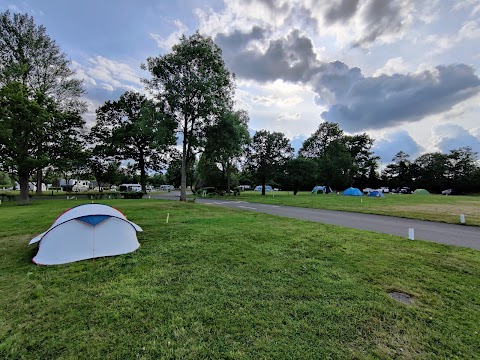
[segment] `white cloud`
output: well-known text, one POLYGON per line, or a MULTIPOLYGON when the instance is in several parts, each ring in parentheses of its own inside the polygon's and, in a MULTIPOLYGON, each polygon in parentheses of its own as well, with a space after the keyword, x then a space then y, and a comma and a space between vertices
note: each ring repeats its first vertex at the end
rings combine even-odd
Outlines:
POLYGON ((163 37, 159 35, 154 33, 150 33, 150 35, 155 41, 158 47, 164 50, 170 51, 174 44, 178 43, 182 35, 187 34, 188 30, 188 27, 178 20, 174 20, 174 24, 177 30, 173 32, 167 37, 163 37))
POLYGON ((474 152, 480 152, 480 137, 457 124, 447 123, 436 126, 432 130, 432 142, 439 150, 445 153, 449 152, 451 150, 467 146, 471 147, 474 152))
POLYGON ((277 118, 277 121, 292 121, 299 120, 301 116, 301 114, 299 113, 294 113, 282 112, 284 113, 280 113, 277 118))
POLYGON ((401 57, 395 57, 397 58, 392 58, 388 60, 382 68, 377 70, 374 74, 373 76, 388 75, 390 76, 394 74, 400 73, 404 73, 407 71, 407 67, 405 62, 403 58, 401 57))
POLYGON ((480 25, 478 21, 471 20, 463 24, 462 28, 460 29, 459 34, 460 39, 465 38, 472 39, 479 38, 480 36, 480 25))

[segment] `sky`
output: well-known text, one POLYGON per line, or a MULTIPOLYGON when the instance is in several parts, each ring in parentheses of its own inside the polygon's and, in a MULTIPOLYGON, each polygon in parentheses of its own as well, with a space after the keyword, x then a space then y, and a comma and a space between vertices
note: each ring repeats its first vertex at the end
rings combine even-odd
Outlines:
POLYGON ((412 160, 424 153, 438 151, 446 153, 453 149, 468 145, 480 154, 480 0, 208 0, 204 1, 102 0, 64 0, 20 1, 6 0, 0 6, 0 11, 27 13, 34 17, 36 23, 45 26, 50 37, 55 40, 70 60, 78 78, 83 79, 89 111, 84 115, 90 127, 95 121, 95 109, 108 100, 117 100, 124 91, 145 91, 140 79, 150 77, 149 73, 139 68, 147 58, 167 54, 183 33, 188 36, 197 31, 212 38, 221 49, 227 68, 236 75, 236 108, 249 111, 251 131, 263 130, 283 132, 296 149, 325 121, 337 122, 347 134, 366 133, 375 139, 374 150, 384 164, 390 162, 399 150, 409 154, 412 160))

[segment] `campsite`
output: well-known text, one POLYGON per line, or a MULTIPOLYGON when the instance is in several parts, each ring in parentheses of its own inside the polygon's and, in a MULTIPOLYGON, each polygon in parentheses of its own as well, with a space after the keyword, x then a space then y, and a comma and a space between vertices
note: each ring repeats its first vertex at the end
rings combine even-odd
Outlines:
MULTIPOLYGON (((63 265, 37 266, 31 262, 37 250, 28 245, 29 240, 49 227, 59 213, 83 202, 62 200, 38 201, 25 208, 7 202, 0 205, 0 305, 3 310, 0 325, 0 355, 4 358, 30 357, 33 348, 37 357, 46 358, 105 357, 128 358, 198 358, 205 357, 230 358, 294 357, 298 354, 312 358, 334 357, 339 358, 366 357, 389 358, 401 353, 405 358, 424 357, 476 358, 477 353, 480 310, 474 300, 478 294, 480 259, 478 251, 417 241, 413 243, 403 238, 240 211, 221 209, 205 205, 148 199, 138 200, 104 200, 104 203, 122 211, 129 220, 142 227, 143 232, 137 234, 141 247, 130 254, 86 260, 63 265), (399 303, 388 295, 397 292, 407 294, 415 301, 411 304, 399 303)), ((266 199, 288 198, 276 194, 266 199)))

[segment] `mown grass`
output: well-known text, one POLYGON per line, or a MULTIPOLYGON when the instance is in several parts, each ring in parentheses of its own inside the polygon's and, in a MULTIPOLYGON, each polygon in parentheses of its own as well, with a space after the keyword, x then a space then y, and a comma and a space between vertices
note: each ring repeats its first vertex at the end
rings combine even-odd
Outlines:
POLYGON ((460 214, 465 214, 466 225, 480 226, 480 196, 455 196, 429 195, 419 195, 387 194, 381 198, 364 196, 360 197, 345 196, 333 194, 324 195, 307 192, 299 192, 295 197, 292 192, 281 191, 269 192, 263 197, 260 192, 246 191, 237 196, 227 198, 243 201, 321 209, 356 212, 392 216, 457 224, 460 223, 460 214))
POLYGON ((26 245, 31 237, 45 230, 62 211, 79 202, 54 200, 34 202, 31 206, 0 205, 0 357, 8 359, 31 358, 39 359, 116 358, 126 359, 187 358, 221 358, 244 359, 275 358, 446 358, 480 358, 480 252, 472 250, 418 241, 413 242, 398 237, 198 204, 143 199, 139 200, 108 200, 102 202, 118 208, 145 230, 139 234, 140 249, 130 254, 57 266, 35 266, 30 262, 37 249, 26 245), (414 297, 412 306, 399 303, 387 296, 390 291, 401 291, 414 297), (164 223, 168 212, 170 222, 164 223))

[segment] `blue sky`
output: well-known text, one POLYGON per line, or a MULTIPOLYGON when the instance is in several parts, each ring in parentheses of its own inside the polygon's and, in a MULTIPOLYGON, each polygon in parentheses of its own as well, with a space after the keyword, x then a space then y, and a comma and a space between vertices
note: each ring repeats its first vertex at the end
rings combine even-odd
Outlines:
POLYGON ((367 133, 376 139, 375 150, 385 164, 401 149, 414 158, 425 152, 450 150, 462 146, 470 146, 480 154, 480 78, 480 0, 345 0, 329 1, 307 0, 215 0, 205 1, 183 0, 173 2, 141 0, 137 1, 66 1, 54 0, 32 1, 7 1, 0 5, 0 11, 28 13, 34 17, 37 24, 42 24, 71 60, 79 78, 84 80, 89 111, 85 116, 90 126, 95 120, 94 110, 106 100, 115 100, 126 90, 144 91, 140 79, 149 75, 139 68, 147 57, 165 54, 182 34, 189 35, 198 30, 204 35, 211 36, 222 49, 227 66, 237 77, 236 107, 249 111, 251 129, 284 132, 296 148, 325 120, 338 122, 347 133, 367 133))

